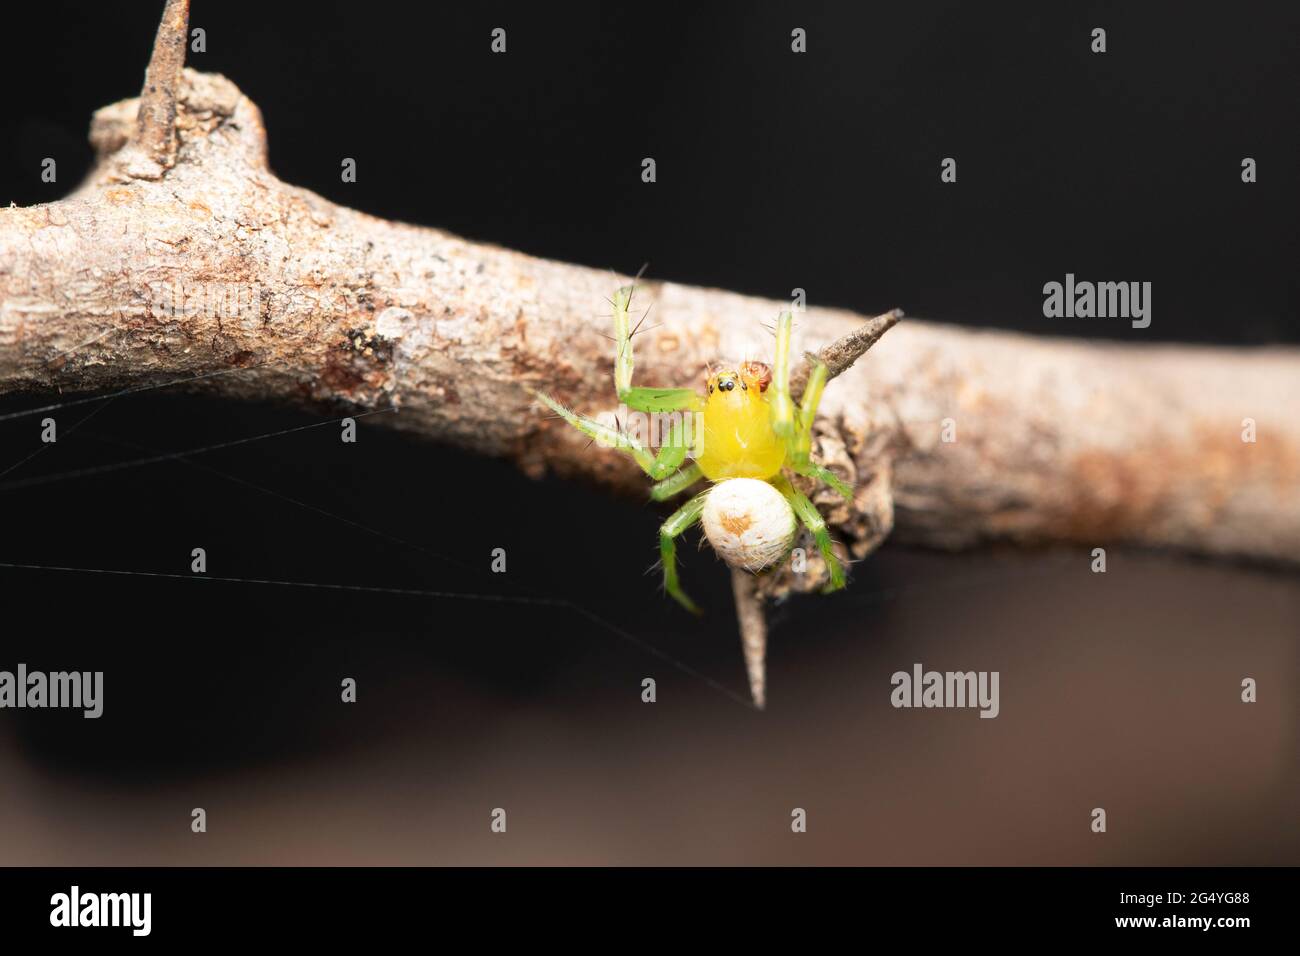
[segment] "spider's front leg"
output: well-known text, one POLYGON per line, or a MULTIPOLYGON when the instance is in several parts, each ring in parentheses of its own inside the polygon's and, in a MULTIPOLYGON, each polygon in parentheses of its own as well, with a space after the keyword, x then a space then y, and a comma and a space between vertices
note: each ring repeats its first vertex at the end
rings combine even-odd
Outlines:
POLYGON ((794 439, 796 430, 796 411, 789 387, 789 358, 792 330, 792 314, 788 311, 779 314, 776 325, 776 340, 770 402, 772 428, 777 436, 790 447, 794 439))
POLYGON ((707 489, 691 499, 668 518, 660 528, 660 552, 663 569, 665 590, 687 610, 698 615, 702 613, 700 609, 684 592, 680 586, 677 572, 675 539, 700 520, 708 493, 707 489))
POLYGON ((812 430, 821 396, 827 380, 827 366, 819 359, 810 355, 813 366, 804 391, 795 430, 795 434, 788 456, 788 465, 796 474, 813 477, 825 483, 849 501, 853 501, 853 491, 851 487, 827 468, 813 460, 811 456, 812 430))
POLYGON ((634 363, 632 340, 634 334, 629 313, 634 287, 630 285, 618 289, 613 300, 613 314, 616 346, 615 367, 615 383, 618 400, 630 409, 651 413, 682 411, 698 411, 701 406, 701 399, 694 390, 685 388, 649 388, 632 386, 634 363))
POLYGON ((777 318, 776 349, 773 372, 773 394, 770 401, 773 431, 787 443, 787 466, 797 474, 813 477, 827 484, 848 500, 853 500, 853 489, 828 469, 812 460, 810 451, 812 431, 818 407, 828 376, 827 366, 820 359, 810 355, 813 366, 800 403, 797 407, 790 395, 789 384, 792 317, 790 312, 784 312, 777 318))
POLYGON ((634 366, 632 339, 634 332, 629 315, 633 286, 626 286, 616 292, 613 301, 616 350, 615 361, 615 385, 619 401, 629 409, 637 412, 667 416, 668 434, 655 453, 631 435, 574 412, 544 393, 534 393, 539 400, 567 422, 589 437, 630 454, 647 475, 659 483, 673 477, 674 483, 658 489, 652 495, 659 501, 693 484, 694 479, 676 475, 686 458, 689 447, 685 435, 697 434, 700 430, 696 422, 685 417, 699 412, 703 406, 699 395, 691 389, 633 388, 631 383, 634 366))

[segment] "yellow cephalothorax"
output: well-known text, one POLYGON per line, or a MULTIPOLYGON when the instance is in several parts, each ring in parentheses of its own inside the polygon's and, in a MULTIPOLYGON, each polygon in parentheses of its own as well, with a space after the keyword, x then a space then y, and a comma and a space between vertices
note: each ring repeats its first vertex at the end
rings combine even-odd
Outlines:
POLYGON ((786 457, 786 443, 774 431, 767 391, 772 379, 771 368, 764 363, 746 362, 737 369, 725 369, 712 372, 708 377, 703 413, 703 445, 697 463, 705 478, 714 481, 731 478, 767 479, 779 473, 786 457))

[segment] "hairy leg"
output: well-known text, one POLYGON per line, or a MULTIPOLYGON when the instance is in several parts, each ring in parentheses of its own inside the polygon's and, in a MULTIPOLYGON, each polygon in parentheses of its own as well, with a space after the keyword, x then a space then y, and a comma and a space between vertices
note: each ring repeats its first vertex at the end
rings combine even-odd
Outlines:
POLYGON ((631 409, 652 413, 700 409, 700 399, 697 393, 691 389, 635 388, 631 385, 634 366, 632 339, 633 331, 629 312, 634 286, 625 286, 616 292, 613 300, 616 349, 615 376, 616 391, 619 401, 631 409))
POLYGON ((656 481, 664 479, 673 474, 681 465, 685 458, 687 450, 682 440, 680 423, 674 427, 667 442, 654 455, 632 436, 614 428, 574 412, 544 393, 534 392, 537 399, 582 433, 606 446, 618 449, 630 454, 647 475, 656 481))

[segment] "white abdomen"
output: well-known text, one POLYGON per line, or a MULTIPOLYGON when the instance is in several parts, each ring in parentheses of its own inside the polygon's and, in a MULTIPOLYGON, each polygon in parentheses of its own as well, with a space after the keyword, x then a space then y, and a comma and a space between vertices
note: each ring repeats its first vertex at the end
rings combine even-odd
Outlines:
POLYGON ((758 571, 780 560, 790 551, 796 531, 796 519, 791 507, 778 490, 766 481, 750 478, 734 478, 719 482, 709 491, 702 514, 704 532, 711 545, 729 566, 758 571))

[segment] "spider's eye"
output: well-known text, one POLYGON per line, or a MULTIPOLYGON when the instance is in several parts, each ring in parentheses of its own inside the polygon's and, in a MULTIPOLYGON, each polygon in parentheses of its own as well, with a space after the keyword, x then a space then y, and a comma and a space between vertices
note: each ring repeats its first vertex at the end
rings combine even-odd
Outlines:
POLYGON ((730 380, 725 380, 720 382, 718 388, 724 391, 730 391, 734 389, 735 385, 734 381, 730 380))

